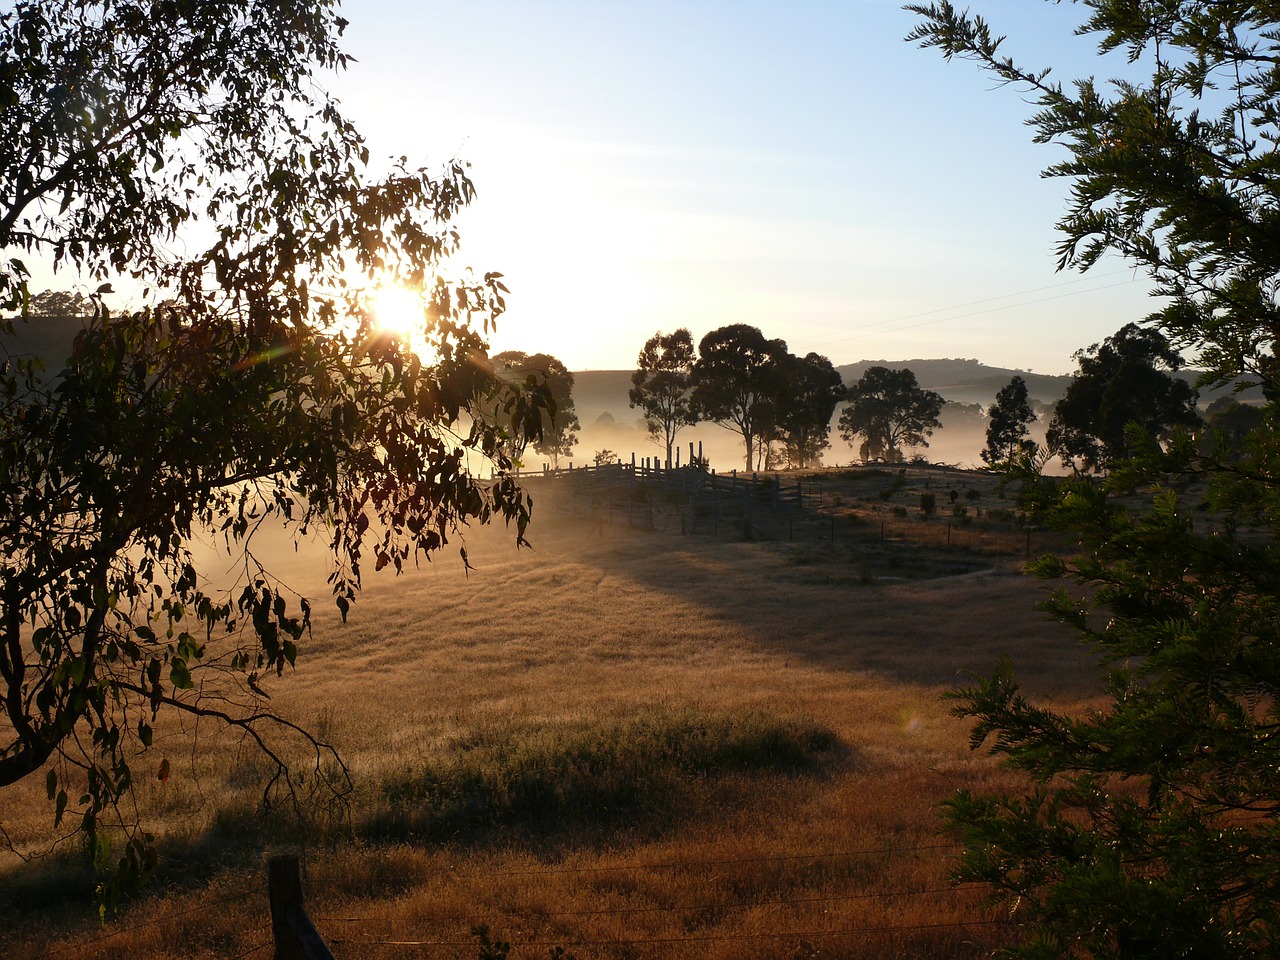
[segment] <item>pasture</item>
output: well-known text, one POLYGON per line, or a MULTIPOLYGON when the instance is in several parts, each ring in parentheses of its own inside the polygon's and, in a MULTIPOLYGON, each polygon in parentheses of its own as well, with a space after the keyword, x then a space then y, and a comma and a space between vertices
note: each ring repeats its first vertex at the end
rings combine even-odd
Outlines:
MULTIPOLYGON (((296 670, 266 685, 274 707, 338 747, 354 783, 343 803, 315 803, 301 822, 285 810, 261 812, 262 759, 212 730, 168 730, 140 773, 144 818, 158 830, 164 860, 154 885, 100 927, 74 850, 60 850, 32 865, 3 861, 0 951, 6 957, 263 958, 271 956, 263 863, 272 852, 300 852, 309 913, 338 958, 501 956, 472 931, 483 926, 516 957, 547 957, 556 946, 579 958, 979 957, 1011 935, 1004 913, 983 905, 981 890, 952 889, 945 878, 955 842, 940 829, 936 806, 960 786, 982 790, 1008 781, 989 758, 969 751, 965 725, 950 717, 942 693, 1009 654, 1028 690, 1066 708, 1088 707, 1093 674, 1072 636, 1033 608, 1045 588, 1021 575, 1026 529, 986 475, 912 467, 909 471, 858 469, 827 473, 803 523, 755 524, 749 538, 728 521, 713 534, 601 521, 544 488, 524 551, 500 528, 468 533, 469 574, 453 549, 400 578, 372 574, 346 625, 323 601, 296 670), (938 511, 926 519, 919 509, 921 492, 935 492, 938 511)), ((0 823, 19 849, 48 837, 52 815, 40 779, 0 795, 0 823)), ((277 558, 292 584, 321 601, 324 571, 305 554, 277 558)), ((1037 531, 1035 549, 1053 546, 1037 531)))

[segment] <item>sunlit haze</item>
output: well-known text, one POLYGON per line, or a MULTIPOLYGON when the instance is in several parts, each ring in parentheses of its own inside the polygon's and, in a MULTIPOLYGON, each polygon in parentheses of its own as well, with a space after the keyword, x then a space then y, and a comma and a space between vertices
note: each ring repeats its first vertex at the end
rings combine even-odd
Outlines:
MULTIPOLYGON (((968 63, 953 63, 901 41, 915 20, 894 1, 634 3, 362 0, 347 6, 347 48, 360 61, 329 85, 370 140, 372 153, 436 165, 456 157, 470 163, 479 198, 462 222, 464 260, 478 269, 503 271, 512 293, 493 348, 550 352, 574 369, 627 369, 652 333, 688 325, 697 338, 723 323, 750 322, 799 353, 816 350, 835 360, 973 357, 993 365, 1066 373, 1072 352, 1151 312, 1146 281, 1117 261, 1104 261, 1089 274, 1056 273, 1054 225, 1068 185, 1039 175, 1063 150, 1030 144, 1025 98, 1012 88, 998 89, 968 63)), ((1070 36, 1078 9, 1024 0, 986 0, 980 8, 1008 39, 1007 52, 1033 66, 1054 65, 1057 79, 1124 70, 1122 58, 1098 62, 1090 41, 1070 36)))
POLYGON ((376 292, 373 302, 373 311, 375 323, 380 330, 399 337, 411 337, 416 331, 420 335, 424 322, 424 309, 421 297, 414 292, 397 285, 383 286, 376 292))

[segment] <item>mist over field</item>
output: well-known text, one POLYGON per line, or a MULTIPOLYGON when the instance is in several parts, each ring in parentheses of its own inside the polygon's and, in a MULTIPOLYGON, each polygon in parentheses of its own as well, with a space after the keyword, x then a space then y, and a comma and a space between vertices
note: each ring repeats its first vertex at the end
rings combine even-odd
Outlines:
MULTIPOLYGON (((912 360, 898 361, 862 361, 837 367, 846 385, 855 382, 872 365, 912 369, 923 389, 937 391, 948 401, 941 414, 942 426, 929 440, 929 446, 906 451, 908 456, 919 454, 930 462, 975 468, 983 466, 979 454, 985 443, 986 420, 973 405, 989 406, 1000 389, 1016 374, 1026 379, 1031 399, 1047 407, 1063 395, 1070 377, 1042 375, 1017 370, 988 367, 975 360, 912 360)), ((649 438, 639 410, 628 405, 631 371, 576 371, 573 398, 582 427, 573 460, 575 466, 590 465, 596 452, 608 449, 627 462, 634 451, 638 459, 663 455, 660 447, 649 438)), ((678 436, 681 463, 687 463, 691 441, 696 452, 699 443, 712 468, 721 473, 742 468, 745 455, 738 433, 714 423, 701 423, 683 429, 678 436)), ((842 440, 836 427, 842 404, 833 418, 830 447, 821 458, 825 466, 845 465, 857 460, 857 451, 842 440)), ((1045 418, 1031 425, 1031 439, 1041 443, 1047 422, 1045 418)), ((543 461, 530 453, 525 465, 539 470, 543 461)))

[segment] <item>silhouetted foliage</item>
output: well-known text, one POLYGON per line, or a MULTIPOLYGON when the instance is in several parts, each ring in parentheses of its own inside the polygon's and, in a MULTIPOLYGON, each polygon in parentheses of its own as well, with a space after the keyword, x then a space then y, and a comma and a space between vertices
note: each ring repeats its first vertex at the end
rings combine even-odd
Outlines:
POLYGON ((774 429, 781 444, 787 465, 794 468, 803 468, 820 464, 823 452, 830 447, 831 422, 836 406, 847 395, 841 376, 827 357, 811 352, 802 358, 786 352, 781 362, 781 376, 775 401, 774 429))
POLYGON ((1195 411, 1195 393, 1186 381, 1170 374, 1183 365, 1180 356, 1158 330, 1128 324, 1111 337, 1074 354, 1078 367, 1063 398, 1058 402, 1046 436, 1047 444, 1066 465, 1080 465, 1086 470, 1102 469, 1129 450, 1127 427, 1133 423, 1147 436, 1164 440, 1175 427, 1192 427, 1200 421, 1195 411))
POLYGON ((849 404, 844 408, 839 421, 840 434, 851 447, 860 436, 859 456, 864 461, 880 459, 899 463, 903 458, 902 447, 928 446, 927 439, 940 425, 939 415, 943 405, 943 398, 934 391, 927 391, 920 387, 913 372, 909 369, 893 370, 880 366, 867 368, 861 378, 847 390, 849 404))
POLYGON ((297 772, 279 738, 302 732, 273 712, 261 690, 266 678, 293 666, 309 633, 312 607, 281 584, 247 549, 251 536, 268 523, 299 536, 321 530, 332 549, 331 592, 344 618, 370 565, 396 569, 439 550, 467 521, 506 517, 522 539, 531 504, 511 477, 495 415, 500 408, 517 436, 538 425, 539 399, 508 390, 484 369, 485 334, 504 306, 500 274, 458 285, 436 270, 458 243, 451 220, 474 192, 459 164, 436 175, 398 163, 381 179, 368 173, 365 143, 319 86, 317 73, 347 66, 337 41, 345 24, 328 0, 281 0, 272 4, 41 1, 10 4, 0 15, 0 97, 4 119, 0 156, 0 310, 21 315, 0 325, 7 336, 34 311, 85 311, 85 322, 57 378, 6 350, 0 368, 0 687, 7 722, 0 729, 0 785, 43 776, 56 827, 83 832, 94 860, 116 880, 146 872, 151 840, 132 818, 133 768, 153 745, 153 726, 160 713, 233 726, 274 763, 263 804, 303 799, 311 789, 344 789, 345 771, 325 743, 303 738, 314 769, 297 772), (421 334, 436 359, 428 363, 399 340, 376 332, 360 277, 407 284, 425 294, 421 334), (74 294, 30 297, 28 264, 18 255, 39 257, 98 285, 85 301, 74 294), (225 589, 206 582, 188 547, 194 537, 220 541, 238 559, 239 581, 225 589), (112 316, 103 299, 119 275, 137 282, 144 308, 112 316))
POLYGON ((641 408, 650 437, 665 446, 666 463, 671 464, 675 438, 681 428, 698 422, 698 416, 691 397, 691 380, 696 358, 692 335, 688 329, 682 328, 670 334, 657 333, 646 342, 637 359, 637 369, 632 375, 632 387, 629 392, 630 406, 641 408))
POLYGON ((529 354, 515 350, 498 353, 492 359, 495 370, 501 378, 519 383, 522 389, 532 396, 544 395, 547 399, 542 412, 540 428, 536 431, 510 430, 510 417, 500 419, 513 438, 522 438, 524 442, 514 442, 511 446, 512 457, 517 461, 522 457, 528 443, 532 443, 536 452, 548 458, 557 468, 561 457, 571 457, 577 442, 580 423, 574 408, 573 390, 574 376, 558 358, 543 353, 529 354))
POLYGON ((1036 416, 1030 405, 1025 380, 1019 376, 1014 376, 1008 385, 1000 389, 989 412, 989 420, 986 433, 986 445, 981 454, 982 461, 993 467, 1012 465, 1020 458, 1034 455, 1037 445, 1028 439, 1028 424, 1035 420, 1036 416))
POLYGON ((1264 426, 1266 415, 1262 407, 1244 404, 1230 397, 1220 397, 1209 404, 1203 416, 1205 428, 1200 438, 1199 449, 1202 454, 1234 458, 1244 454, 1249 436, 1264 426))
POLYGON ((699 343, 699 358, 693 370, 693 404, 701 419, 710 420, 737 431, 744 440, 746 469, 751 471, 758 445, 771 439, 776 417, 776 398, 781 380, 782 363, 788 351, 783 340, 767 340, 758 328, 743 324, 733 324, 709 332, 699 343))
POLYGON ((1082 0, 1087 19, 1079 32, 1097 37, 1100 52, 1127 53, 1126 81, 1102 85, 1089 78, 1065 88, 1005 57, 986 23, 945 3, 911 6, 923 18, 909 38, 968 59, 1034 98, 1036 139, 1065 145, 1069 155, 1047 173, 1071 179, 1070 207, 1060 223, 1062 265, 1089 267, 1108 251, 1118 252, 1152 278, 1166 305, 1149 319, 1163 336, 1132 327, 1080 357, 1084 382, 1060 416, 1082 441, 1069 452, 1108 467, 1109 476, 1034 485, 1055 526, 1079 540, 1068 559, 1045 557, 1035 567, 1042 576, 1072 581, 1054 592, 1044 607, 1094 649, 1107 674, 1103 696, 1086 711, 1057 711, 1038 706, 1020 690, 1008 663, 955 695, 957 714, 974 719, 972 746, 986 744, 1029 778, 1026 795, 960 793, 948 811, 967 846, 956 879, 987 883, 1026 926, 1007 953, 1022 957, 1275 957, 1280 943, 1275 903, 1280 902, 1280 615, 1280 519, 1274 478, 1280 474, 1280 368, 1276 354, 1280 320, 1273 279, 1280 274, 1280 247, 1274 241, 1280 57, 1275 10, 1268 5, 1216 0, 1082 0), (1170 341, 1208 369, 1201 382, 1258 381, 1269 400, 1257 429, 1207 455, 1171 424, 1190 422, 1189 392, 1172 385, 1165 369, 1178 362, 1170 341))

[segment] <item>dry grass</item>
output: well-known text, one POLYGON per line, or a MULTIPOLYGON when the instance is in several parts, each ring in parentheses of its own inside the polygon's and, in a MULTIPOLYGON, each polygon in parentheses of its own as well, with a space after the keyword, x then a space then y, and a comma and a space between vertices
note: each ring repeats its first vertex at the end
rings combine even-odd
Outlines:
MULTIPOLYGON (((10 875, 0 953, 15 957, 268 957, 262 860, 275 850, 303 848, 310 911, 338 957, 476 957, 471 927, 481 922, 514 944, 512 956, 545 956, 553 943, 586 957, 958 957, 983 955, 1007 933, 971 892, 947 889, 948 837, 940 836, 935 806, 957 788, 995 786, 1006 775, 966 748, 966 731, 938 698, 968 670, 985 670, 1002 654, 1012 655, 1028 688, 1065 706, 1086 704, 1093 688, 1075 641, 1032 609, 1041 588, 1017 574, 1020 540, 1001 551, 964 548, 964 575, 940 576, 958 556, 929 541, 941 524, 909 518, 902 527, 926 535, 880 545, 877 526, 848 521, 864 540, 731 542, 561 521, 546 513, 531 533, 535 549, 516 552, 498 530, 470 536, 471 575, 447 557, 400 579, 374 578, 347 625, 323 613, 296 672, 271 686, 275 707, 320 729, 343 751, 357 782, 348 817, 318 833, 261 825, 254 814, 259 766, 231 744, 193 755, 183 746, 190 731, 169 731, 174 773, 166 785, 148 778, 141 794, 174 859, 163 870, 171 889, 146 895, 102 929, 87 914, 83 883, 70 860, 10 875), (465 780, 469 813, 450 821, 439 798, 465 780), (935 560, 888 566, 891 550, 935 560), (730 759, 713 745, 735 737, 741 750, 730 759), (451 944, 437 947, 373 942, 394 940, 451 944)), ((18 840, 46 835, 50 815, 38 785, 24 785, 0 797, 0 823, 18 840)), ((824 508, 852 517, 919 496, 910 485, 891 495, 837 493, 832 484, 824 508)), ((292 576, 318 595, 323 587, 299 566, 292 576)), ((999 507, 988 489, 971 506, 999 507)))

